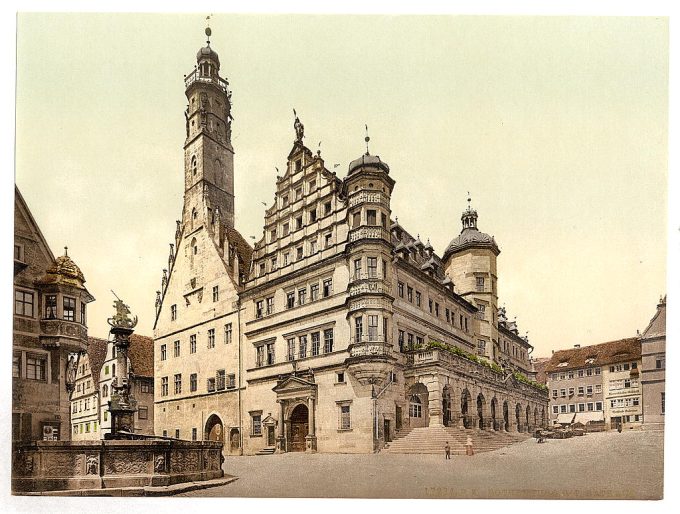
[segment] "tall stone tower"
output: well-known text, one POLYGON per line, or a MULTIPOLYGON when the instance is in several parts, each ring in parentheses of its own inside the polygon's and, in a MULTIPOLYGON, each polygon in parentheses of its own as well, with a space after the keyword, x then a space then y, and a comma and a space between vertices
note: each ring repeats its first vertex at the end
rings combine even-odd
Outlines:
POLYGON ((497 308, 498 304, 497 281, 497 257, 500 251, 493 237, 478 230, 477 225, 478 214, 470 205, 471 198, 468 198, 468 207, 461 215, 462 227, 461 234, 451 241, 443 256, 444 268, 455 284, 456 292, 478 308, 477 319, 477 354, 495 361, 498 342, 498 329, 497 308))
POLYGON ((185 77, 185 92, 188 102, 185 113, 186 123, 186 140, 184 146, 185 174, 185 185, 183 218, 182 223, 186 234, 204 223, 208 226, 215 221, 216 211, 219 211, 221 222, 230 228, 234 228, 234 185, 233 148, 231 142, 231 93, 228 88, 228 82, 219 76, 220 64, 218 55, 210 46, 210 28, 206 28, 207 45, 197 52, 197 63, 193 71, 185 77))
POLYGON ((368 148, 366 153, 350 163, 348 175, 344 181, 344 188, 348 201, 347 215, 350 228, 347 249, 347 265, 349 269, 349 295, 347 319, 350 326, 350 357, 346 363, 350 372, 363 384, 380 385, 393 367, 393 360, 391 356, 392 308, 393 300, 390 283, 392 260, 392 248, 390 230, 390 200, 395 181, 389 176, 389 166, 377 156, 369 155, 368 148))

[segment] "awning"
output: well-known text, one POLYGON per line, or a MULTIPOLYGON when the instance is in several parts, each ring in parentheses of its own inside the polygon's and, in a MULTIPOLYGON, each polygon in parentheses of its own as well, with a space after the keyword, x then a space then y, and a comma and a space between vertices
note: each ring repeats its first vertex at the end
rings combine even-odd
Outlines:
POLYGON ((604 415, 603 411, 590 411, 586 412, 580 412, 576 414, 575 422, 579 422, 585 425, 590 421, 604 421, 604 415))
POLYGON ((575 415, 575 413, 559 413, 557 419, 557 423, 562 424, 571 424, 573 419, 575 415))

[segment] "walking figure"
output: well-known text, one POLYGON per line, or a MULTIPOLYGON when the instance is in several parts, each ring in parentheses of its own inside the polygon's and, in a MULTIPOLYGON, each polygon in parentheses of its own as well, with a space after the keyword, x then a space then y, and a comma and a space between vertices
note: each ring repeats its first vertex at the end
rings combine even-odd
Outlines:
POLYGON ((450 459, 450 451, 451 449, 448 441, 446 441, 445 450, 445 459, 450 459))
POLYGON ((471 436, 467 436, 466 447, 466 455, 469 456, 473 456, 474 454, 473 445, 471 436))

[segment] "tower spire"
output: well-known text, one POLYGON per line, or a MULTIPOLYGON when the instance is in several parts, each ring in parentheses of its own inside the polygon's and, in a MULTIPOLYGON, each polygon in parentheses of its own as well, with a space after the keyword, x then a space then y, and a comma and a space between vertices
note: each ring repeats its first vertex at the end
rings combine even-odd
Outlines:
POLYGON ((369 155, 369 144, 370 138, 368 134, 368 128, 366 123, 365 125, 365 129, 366 133, 365 137, 366 149, 366 155, 369 155))
POLYGON ((206 42, 208 46, 210 45, 210 41, 211 31, 209 24, 212 14, 211 14, 207 16, 206 17, 206 24, 205 33, 208 39, 207 38, 206 42))

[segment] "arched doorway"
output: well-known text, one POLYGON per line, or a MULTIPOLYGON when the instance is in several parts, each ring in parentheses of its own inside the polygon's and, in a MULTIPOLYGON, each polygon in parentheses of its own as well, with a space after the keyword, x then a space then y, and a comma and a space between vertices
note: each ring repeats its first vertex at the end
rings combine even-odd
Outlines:
POLYGON ((238 450, 240 446, 240 438, 239 429, 237 428, 231 428, 229 437, 230 443, 230 451, 234 452, 238 450))
POLYGON ((478 424, 478 428, 484 429, 485 420, 484 417, 484 409, 486 405, 485 399, 482 393, 479 393, 476 400, 477 408, 478 424))
POLYGON ((536 429, 539 425, 538 414, 538 409, 536 406, 534 409, 534 426, 536 429))
POLYGON ((497 401, 495 397, 491 400, 490 406, 491 416, 492 426, 494 430, 498 430, 498 423, 496 419, 496 417, 497 401))
POLYGON ((522 413, 521 405, 520 404, 516 404, 515 414, 516 420, 517 431, 520 432, 522 431, 521 417, 522 413))
POLYGON ((503 411, 504 429, 505 431, 509 431, 510 427, 509 418, 509 409, 507 401, 504 401, 503 406, 503 411))
POLYGON ((451 395, 449 385, 443 387, 442 402, 443 424, 445 426, 450 426, 452 420, 451 411, 451 395))
POLYGON ((208 419, 205 426, 204 435, 204 440, 217 441, 224 442, 224 432, 222 420, 216 414, 212 414, 208 419))
POLYGON ((415 428, 428 426, 428 421, 429 411, 428 407, 429 403, 429 393, 426 386, 420 382, 412 386, 409 390, 409 415, 410 427, 415 428))
POLYGON ((526 430, 529 431, 530 427, 530 414, 531 410, 529 405, 527 405, 526 409, 525 424, 526 430))
POLYGON ((291 440, 290 449, 294 452, 304 452, 306 449, 306 437, 308 434, 309 429, 308 422, 309 412, 307 406, 304 404, 298 404, 293 410, 290 417, 291 435, 291 440))
POLYGON ((461 415, 463 419, 463 424, 465 428, 472 428, 472 419, 470 413, 470 405, 472 401, 471 395, 467 388, 462 391, 461 398, 461 415))

